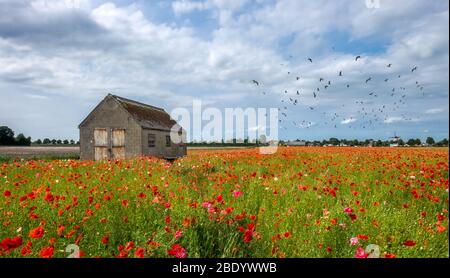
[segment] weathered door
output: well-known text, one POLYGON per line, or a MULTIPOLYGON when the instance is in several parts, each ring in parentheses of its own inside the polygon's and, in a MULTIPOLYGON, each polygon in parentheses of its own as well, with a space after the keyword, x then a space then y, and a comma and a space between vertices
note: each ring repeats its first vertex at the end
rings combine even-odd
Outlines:
POLYGON ((101 129, 97 128, 99 129, 94 129, 94 140, 95 160, 99 160, 108 159, 108 137, 107 130, 105 129, 101 129))
POLYGON ((123 129, 113 129, 112 132, 112 158, 115 159, 120 159, 125 158, 125 130, 123 129))

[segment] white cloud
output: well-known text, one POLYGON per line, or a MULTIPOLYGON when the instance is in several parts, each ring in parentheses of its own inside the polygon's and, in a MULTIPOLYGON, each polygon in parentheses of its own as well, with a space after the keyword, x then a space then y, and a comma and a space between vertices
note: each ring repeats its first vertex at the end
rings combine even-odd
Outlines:
POLYGON ((343 125, 345 125, 356 122, 358 120, 355 118, 349 118, 342 120, 340 123, 343 125))
POLYGON ((442 108, 431 108, 433 109, 428 109, 424 112, 427 114, 438 114, 444 111, 444 109, 442 108))

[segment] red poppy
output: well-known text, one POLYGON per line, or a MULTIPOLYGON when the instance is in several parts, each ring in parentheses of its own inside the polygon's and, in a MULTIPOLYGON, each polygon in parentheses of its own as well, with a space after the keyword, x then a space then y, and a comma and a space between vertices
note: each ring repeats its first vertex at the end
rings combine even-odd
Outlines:
POLYGON ((145 253, 145 249, 143 248, 137 248, 135 252, 135 256, 138 258, 144 258, 145 253))
POLYGON ((1 250, 5 251, 3 252, 8 252, 11 250, 18 248, 22 243, 22 238, 20 237, 14 237, 13 239, 9 238, 4 239, 0 244, 1 250))
POLYGON ((105 245, 107 245, 109 240, 109 235, 107 235, 102 238, 102 243, 105 245))
POLYGON ((22 256, 27 256, 32 253, 31 252, 32 243, 31 241, 28 241, 26 245, 22 248, 21 252, 22 256))
POLYGON ((366 235, 358 235, 357 237, 362 240, 367 240, 370 238, 366 235))
POLYGON ((415 241, 411 240, 405 240, 403 243, 403 245, 410 247, 415 246, 417 243, 415 241))
POLYGON ((385 253, 384 256, 386 258, 396 258, 396 255, 391 253, 385 253))
POLYGON ((41 238, 44 234, 45 233, 44 229, 40 226, 30 231, 29 236, 29 237, 34 238, 41 238))
POLYGON ((9 190, 5 190, 4 192, 4 196, 6 197, 10 197, 11 196, 11 192, 9 190))
POLYGON ((178 244, 174 244, 170 250, 168 250, 168 255, 175 256, 177 258, 184 258, 186 255, 186 250, 183 248, 178 244))
POLYGON ((288 231, 284 233, 284 237, 287 238, 289 238, 291 236, 290 231, 289 233, 288 231))
POLYGON ((42 249, 39 253, 39 254, 41 258, 51 258, 53 256, 54 252, 54 247, 50 246, 48 247, 46 247, 42 249))

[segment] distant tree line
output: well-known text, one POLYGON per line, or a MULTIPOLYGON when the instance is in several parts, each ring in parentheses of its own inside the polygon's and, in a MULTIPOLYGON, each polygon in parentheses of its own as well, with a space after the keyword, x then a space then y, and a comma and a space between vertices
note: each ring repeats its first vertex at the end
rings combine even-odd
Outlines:
POLYGON ((0 145, 19 146, 30 146, 31 144, 36 145, 74 145, 80 143, 73 140, 63 139, 65 140, 57 139, 52 139, 46 138, 42 140, 40 139, 33 141, 31 137, 27 137, 21 133, 14 137, 14 131, 6 126, 0 126, 0 145))
POLYGON ((58 139, 54 139, 44 138, 43 140, 39 139, 38 139, 32 143, 35 145, 79 145, 79 141, 75 142, 75 141, 71 139, 72 140, 64 139, 65 140, 58 139))
MULTIPOLYGON (((352 140, 333 138, 327 140, 317 141, 319 140, 311 141, 303 141, 305 145, 310 146, 329 146, 327 145, 337 146, 341 145, 348 146, 366 146, 383 147, 390 146, 394 144, 401 146, 420 146, 424 145, 420 139, 416 138, 412 138, 405 141, 401 139, 395 140, 374 140, 370 139, 362 140, 358 140, 356 139, 352 140)), ((425 141, 425 145, 429 146, 433 146, 440 147, 448 146, 448 139, 444 139, 440 141, 436 142, 433 137, 427 137, 425 141)), ((289 142, 284 141, 280 141, 280 145, 285 145, 289 142)), ((299 142, 302 141, 298 139, 293 142, 299 142)))
POLYGON ((0 126, 0 145, 21 146, 27 146, 31 145, 31 137, 26 137, 25 135, 21 133, 16 136, 14 136, 14 131, 8 127, 6 126, 0 126))

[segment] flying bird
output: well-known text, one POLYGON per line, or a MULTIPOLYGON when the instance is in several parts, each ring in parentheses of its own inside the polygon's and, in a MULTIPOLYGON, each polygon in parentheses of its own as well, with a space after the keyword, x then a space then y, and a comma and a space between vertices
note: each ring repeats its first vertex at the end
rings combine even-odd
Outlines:
POLYGON ((357 57, 356 55, 355 61, 358 61, 359 58, 360 60, 361 56, 359 54, 357 57))
POLYGON ((392 65, 391 63, 390 63, 386 66, 390 68, 392 65))
POLYGON ((308 58, 309 62, 312 63, 313 62, 311 58, 308 58))
POLYGON ((339 71, 339 76, 342 76, 342 71, 339 71))
POLYGON ((252 82, 258 86, 259 86, 259 82, 255 80, 252 80, 252 82))
POLYGON ((411 71, 412 72, 416 71, 418 67, 416 66, 412 68, 411 71))
POLYGON ((368 77, 370 78, 366 79, 365 83, 367 83, 372 80, 372 77, 368 77))

